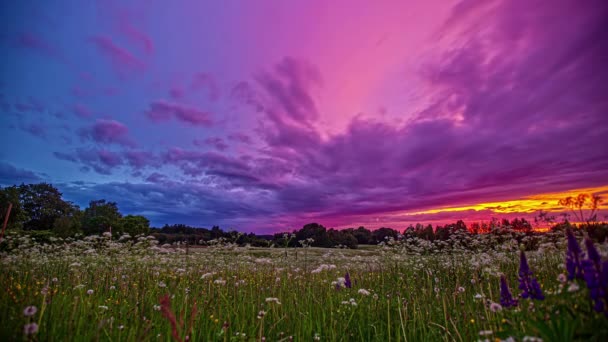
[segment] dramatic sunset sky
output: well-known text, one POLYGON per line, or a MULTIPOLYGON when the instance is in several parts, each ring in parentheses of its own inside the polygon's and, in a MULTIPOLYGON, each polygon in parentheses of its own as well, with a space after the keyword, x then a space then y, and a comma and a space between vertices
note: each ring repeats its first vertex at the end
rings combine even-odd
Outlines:
POLYGON ((401 229, 411 223, 435 223, 533 215, 538 208, 555 209, 556 201, 570 190, 608 194, 608 4, 605 0, 405 1, 270 1, 180 1, 141 1, 23 0, 1 2, 0 13, 2 62, 0 68, 0 185, 48 181, 60 189, 66 198, 85 208, 89 200, 104 198, 116 202, 123 213, 146 215, 155 226, 172 223, 233 228, 243 231, 274 232, 316 221, 329 227, 386 226, 401 229))

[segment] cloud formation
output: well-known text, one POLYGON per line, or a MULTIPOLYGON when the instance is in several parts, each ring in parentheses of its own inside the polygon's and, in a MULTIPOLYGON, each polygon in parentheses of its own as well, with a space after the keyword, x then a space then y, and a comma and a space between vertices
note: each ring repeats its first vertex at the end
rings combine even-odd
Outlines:
POLYGON ((213 122, 212 122, 210 113, 202 111, 196 108, 164 100, 159 100, 151 103, 149 108, 144 114, 151 120, 155 122, 160 122, 174 119, 187 124, 198 126, 211 126, 213 122))
MULTIPOLYGON (((418 220, 435 223, 460 218, 480 219, 494 214, 494 208, 464 212, 428 212, 433 209, 499 202, 541 193, 602 186, 608 178, 608 162, 605 87, 608 44, 604 30, 608 9, 604 1, 557 0, 552 2, 515 0, 462 1, 447 10, 431 1, 344 9, 343 16, 334 23, 301 21, 302 13, 318 13, 318 4, 309 1, 300 12, 290 5, 275 14, 293 25, 286 29, 268 17, 265 8, 221 15, 229 25, 187 16, 191 13, 209 13, 203 2, 196 9, 177 5, 165 19, 177 33, 146 31, 146 23, 160 20, 157 7, 124 10, 115 3, 108 10, 108 21, 95 32, 82 32, 89 39, 65 52, 69 57, 94 46, 110 63, 111 69, 96 59, 79 62, 80 71, 59 86, 33 84, 12 87, 14 80, 5 78, 1 109, 11 112, 6 126, 22 128, 35 123, 29 133, 46 136, 44 153, 86 173, 88 180, 105 175, 79 193, 68 183, 64 192, 76 198, 113 196, 133 213, 147 207, 157 215, 153 223, 225 224, 250 229, 280 230, 314 221, 339 227, 361 224, 374 228, 384 225, 400 226, 418 220), (52 126, 37 117, 55 112, 55 108, 65 108, 83 120, 55 116, 62 123, 52 126), (362 13, 374 12, 384 19, 363 32, 358 30, 362 13), (73 132, 80 133, 81 143, 67 149, 55 136, 74 141, 73 132), (223 32, 234 42, 210 36, 206 32, 223 32), (100 113, 119 113, 126 116, 99 118, 100 113), (62 127, 61 134, 52 134, 55 126, 62 127), (22 88, 32 93, 12 94, 22 88), (328 39, 318 40, 317 30, 328 39)), ((62 54, 42 37, 24 35, 13 46, 18 51, 33 50, 52 59, 62 54)), ((29 134, 18 128, 11 138, 32 142, 29 134)), ((47 41, 62 41, 49 29, 47 41)), ((18 28, 10 32, 40 32, 18 28)), ((26 143, 22 153, 33 153, 26 143)))
POLYGON ((14 185, 16 180, 22 182, 37 182, 44 181, 42 177, 36 173, 32 171, 16 167, 12 164, 4 161, 0 161, 0 184, 7 186, 14 185))
POLYGON ((99 144, 115 144, 124 146, 133 147, 136 145, 129 135, 129 130, 127 126, 122 123, 115 120, 110 120, 98 119, 93 125, 80 131, 80 135, 85 139, 89 139, 99 144))
POLYGON ((117 45, 110 37, 103 35, 96 35, 89 38, 91 42, 95 46, 100 53, 108 59, 117 75, 122 79, 139 74, 144 71, 146 67, 144 63, 127 50, 117 45))

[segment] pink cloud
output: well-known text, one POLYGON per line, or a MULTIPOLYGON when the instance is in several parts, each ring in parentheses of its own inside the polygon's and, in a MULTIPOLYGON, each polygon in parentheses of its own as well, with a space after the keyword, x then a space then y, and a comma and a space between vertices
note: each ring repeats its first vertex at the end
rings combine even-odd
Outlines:
POLYGON ((100 35, 90 37, 90 41, 96 46, 99 51, 109 59, 115 71, 119 77, 124 78, 142 72, 146 68, 145 64, 131 53, 115 44, 110 37, 101 35, 100 35))
POLYGON ((251 138, 250 136, 243 133, 235 133, 228 135, 228 140, 239 142, 244 144, 248 144, 251 143, 251 138))
POLYGON ((203 140, 199 139, 195 139, 193 142, 194 145, 200 147, 211 146, 220 151, 225 151, 229 146, 225 143, 223 139, 218 137, 211 137, 203 140))
POLYGON ((249 82, 245 81, 241 81, 234 86, 231 90, 230 95, 230 100, 239 105, 243 105, 252 106, 257 112, 261 112, 264 108, 260 102, 258 98, 257 94, 253 87, 249 82))
POLYGON ((317 119, 319 115, 315 102, 313 92, 316 88, 322 84, 322 78, 318 69, 312 64, 289 57, 286 57, 278 63, 272 71, 268 72, 263 72, 256 77, 256 80, 268 96, 268 102, 267 109, 281 116, 285 116, 290 118, 297 123, 308 123, 317 119))
POLYGON ((130 23, 124 20, 118 27, 119 32, 120 32, 128 39, 130 43, 137 46, 144 52, 149 55, 154 52, 154 47, 152 39, 145 33, 135 27, 130 23))
POLYGON ((126 4, 124 2, 111 0, 98 3, 99 9, 103 19, 108 20, 112 29, 126 39, 131 45, 136 47, 147 55, 153 54, 154 50, 154 46, 152 38, 146 33, 135 25, 136 22, 140 23, 145 18, 143 15, 148 4, 143 3, 135 4, 132 3, 126 4))
POLYGON ((212 126, 212 121, 210 118, 210 114, 192 107, 176 103, 169 102, 164 100, 159 100, 150 104, 150 108, 145 113, 147 117, 156 122, 162 121, 166 121, 173 118, 179 121, 198 126, 212 126))

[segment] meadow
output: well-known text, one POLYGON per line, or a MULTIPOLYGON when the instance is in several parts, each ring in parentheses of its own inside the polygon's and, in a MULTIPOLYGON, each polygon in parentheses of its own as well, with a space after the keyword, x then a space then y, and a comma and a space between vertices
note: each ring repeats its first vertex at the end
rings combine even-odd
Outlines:
MULTIPOLYGON (((500 234, 455 235, 448 241, 431 242, 403 236, 388 240, 380 246, 361 246, 357 249, 309 248, 304 240, 302 248, 264 248, 242 247, 218 240, 201 249, 178 244, 159 246, 152 236, 129 237, 90 236, 80 240, 55 239, 50 243, 39 243, 26 236, 6 236, 0 263, 0 340, 71 341, 170 341, 412 341, 530 341, 607 340, 608 319, 596 306, 598 302, 583 278, 568 276, 581 270, 566 268, 566 258, 594 259, 580 232, 575 231, 572 237, 581 250, 573 252, 563 231, 552 232, 527 238, 506 230, 500 234), (522 273, 522 254, 529 268, 522 273), (521 287, 522 278, 528 279, 530 287, 521 287), (505 280, 501 290, 501 274, 505 280)), ((595 243, 592 247, 606 261, 608 245, 595 243)), ((605 304, 605 292, 598 301, 605 304)))

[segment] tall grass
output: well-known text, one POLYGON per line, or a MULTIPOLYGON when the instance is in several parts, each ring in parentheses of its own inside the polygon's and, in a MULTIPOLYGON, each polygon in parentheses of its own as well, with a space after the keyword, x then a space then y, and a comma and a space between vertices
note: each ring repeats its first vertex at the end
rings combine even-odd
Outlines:
POLYGON ((25 240, 15 249, 2 255, 0 285, 0 339, 5 340, 29 339, 63 341, 121 340, 130 341, 175 339, 201 341, 267 340, 390 341, 465 341, 512 337, 517 340, 541 334, 544 323, 571 316, 568 310, 581 317, 578 330, 597 334, 593 325, 608 322, 601 314, 593 313, 583 288, 569 293, 557 277, 563 272, 564 254, 561 245, 547 252, 527 252, 530 265, 547 296, 544 301, 522 300, 517 308, 498 310, 490 304, 499 302, 499 276, 504 272, 516 295, 518 262, 516 246, 509 250, 464 251, 423 255, 395 247, 379 247, 349 250, 306 248, 306 259, 302 250, 243 248, 220 246, 202 249, 150 248, 150 240, 142 239, 138 242, 118 243, 100 237, 87 240, 42 246, 25 240), (24 334, 24 325, 31 322, 38 323, 38 333, 29 335, 24 334), (352 280, 352 288, 340 286, 340 280, 348 272, 352 280), (27 318, 22 310, 32 305, 38 309, 35 315, 27 318))

